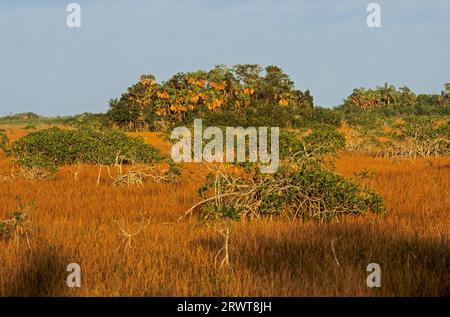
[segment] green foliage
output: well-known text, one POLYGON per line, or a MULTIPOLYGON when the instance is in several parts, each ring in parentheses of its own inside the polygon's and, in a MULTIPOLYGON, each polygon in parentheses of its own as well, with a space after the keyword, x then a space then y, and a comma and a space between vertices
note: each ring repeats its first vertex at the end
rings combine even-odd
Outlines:
POLYGON ((5 220, 0 220, 0 240, 7 241, 15 235, 24 235, 28 237, 27 229, 29 224, 29 215, 31 211, 35 209, 35 205, 34 200, 26 204, 21 204, 21 197, 17 195, 16 199, 17 203, 17 208, 11 212, 10 218, 5 220))
MULTIPOLYGON (((297 126, 300 118, 304 118, 302 112, 293 113, 292 109, 288 107, 282 107, 276 106, 272 103, 261 101, 255 105, 244 110, 238 111, 235 109, 225 109, 214 112, 208 112, 203 115, 205 125, 212 126, 226 126, 255 127, 259 126, 292 127, 297 126)), ((186 123, 190 123, 188 119, 186 123)))
POLYGON ((36 126, 33 124, 28 124, 22 129, 27 130, 32 130, 36 129, 36 126))
POLYGON ((399 139, 403 139, 408 137, 412 137, 416 138, 420 140, 427 140, 427 141, 443 136, 450 138, 450 120, 446 123, 441 125, 437 125, 435 121, 428 117, 410 117, 404 119, 404 124, 396 124, 392 126, 395 128, 400 129, 401 133, 392 134, 392 136, 399 139))
POLYGON ((450 155, 450 120, 446 123, 438 126, 435 121, 428 118, 421 118, 413 117, 407 119, 404 124, 393 126, 401 131, 390 135, 393 139, 391 151, 386 154, 391 155, 413 157, 420 157, 439 156, 450 155))
POLYGON ((347 134, 347 148, 351 151, 359 151, 378 156, 397 157, 406 157, 410 158, 419 157, 444 156, 450 154, 450 121, 448 117, 434 116, 419 116, 413 115, 398 117, 385 117, 377 116, 370 112, 365 112, 364 116, 369 122, 359 121, 358 124, 353 123, 350 130, 347 134))
POLYGON ((303 135, 289 131, 282 130, 280 133, 280 160, 300 160, 311 159, 321 161, 327 155, 332 155, 345 148, 345 137, 333 129, 326 126, 322 126, 319 128, 315 128, 312 132, 308 132, 303 135))
POLYGON ((386 118, 386 115, 380 113, 375 110, 370 111, 366 111, 360 108, 350 105, 345 104, 336 108, 335 111, 341 112, 343 120, 352 126, 361 126, 375 128, 380 126, 379 122, 380 118, 386 118))
POLYGON ((110 99, 108 115, 112 123, 129 130, 141 130, 146 129, 163 131, 177 125, 187 125, 197 118, 204 119, 205 124, 217 126, 260 126, 264 125, 286 127, 293 127, 300 117, 310 116, 313 108, 313 99, 309 91, 303 92, 295 89, 293 81, 279 68, 275 66, 267 66, 264 71, 257 65, 237 65, 233 67, 217 66, 211 70, 176 74, 166 82, 159 84, 152 75, 145 75, 122 95, 120 99, 110 99))
POLYGON ((81 114, 67 117, 61 118, 61 123, 72 126, 77 128, 81 128, 100 129, 106 128, 111 126, 111 121, 110 123, 109 118, 106 114, 100 113, 85 113, 81 114))
POLYGON ((342 135, 329 128, 323 128, 302 135, 297 133, 282 130, 280 136, 280 166, 277 172, 273 174, 261 174, 257 164, 246 163, 246 167, 237 174, 225 165, 215 173, 211 173, 206 179, 205 183, 199 188, 198 193, 204 200, 202 211, 202 218, 209 221, 226 220, 236 220, 247 217, 274 217, 283 216, 290 220, 296 219, 311 220, 331 220, 338 216, 349 214, 363 214, 369 211, 382 214, 386 211, 381 197, 375 192, 364 185, 360 185, 369 175, 358 175, 351 179, 347 179, 326 168, 324 157, 334 154, 345 146, 345 141, 342 135), (213 195, 208 199, 208 193, 213 195))
POLYGON ((345 179, 339 175, 314 164, 305 164, 296 168, 291 165, 281 165, 279 171, 271 176, 257 173, 252 178, 234 177, 229 174, 218 181, 213 177, 209 177, 199 192, 205 193, 210 190, 219 188, 223 196, 217 195, 220 204, 215 201, 207 201, 204 205, 202 216, 204 220, 212 220, 227 219, 236 220, 246 217, 273 217, 283 216, 290 220, 299 218, 305 220, 331 220, 339 216, 349 214, 363 214, 369 211, 380 214, 385 213, 382 198, 371 189, 358 185, 364 178, 345 179))
POLYGON ((0 117, 0 125, 8 125, 23 126, 25 130, 36 128, 43 125, 59 125, 66 124, 70 125, 74 123, 74 119, 80 115, 72 116, 67 116, 47 117, 41 116, 34 113, 29 112, 27 113, 11 114, 6 116, 0 117))
POLYGON ((342 119, 342 115, 340 112, 336 111, 333 109, 324 108, 320 107, 315 107, 313 111, 312 117, 311 120, 317 123, 324 125, 329 125, 335 127, 339 127, 341 123, 342 119))
POLYGON ((39 119, 42 117, 32 112, 26 112, 24 113, 11 114, 6 116, 0 117, 0 123, 1 121, 18 120, 32 120, 39 119))
POLYGON ((179 178, 182 174, 182 169, 180 165, 172 161, 174 160, 170 159, 168 161, 169 167, 167 173, 170 177, 175 178, 179 178))
POLYGON ((97 130, 89 129, 67 130, 62 130, 58 128, 52 128, 32 133, 13 143, 12 150, 15 160, 18 165, 30 168, 38 167, 41 168, 52 168, 81 162, 105 165, 111 165, 115 163, 151 163, 161 159, 159 151, 151 146, 144 143, 143 139, 139 138, 132 138, 119 131, 113 130, 97 130))
POLYGON ((367 111, 374 111, 379 114, 390 116, 402 114, 409 115, 450 115, 450 95, 448 91, 449 84, 444 84, 444 90, 439 94, 419 94, 417 95, 404 85, 398 89, 392 85, 384 84, 384 86, 373 89, 368 89, 362 88, 354 89, 352 94, 344 101, 343 107, 348 110, 361 109, 367 111))
POLYGON ((2 131, 0 131, 0 149, 4 150, 2 151, 7 151, 9 147, 9 139, 7 135, 2 131))

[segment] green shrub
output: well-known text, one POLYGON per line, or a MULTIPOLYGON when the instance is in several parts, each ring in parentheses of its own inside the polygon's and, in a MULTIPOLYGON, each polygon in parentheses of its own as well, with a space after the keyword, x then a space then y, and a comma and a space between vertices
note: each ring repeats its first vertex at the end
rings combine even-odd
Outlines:
POLYGON ((279 142, 280 146, 280 160, 300 160, 311 159, 319 161, 322 161, 326 155, 332 155, 345 148, 345 137, 335 130, 327 126, 323 126, 315 128, 312 132, 302 136, 301 133, 282 130, 280 133, 280 138, 279 142))
POLYGON ((413 137, 422 140, 429 140, 434 139, 440 137, 445 137, 450 138, 450 120, 445 124, 438 126, 433 118, 427 117, 422 117, 412 116, 404 119, 405 123, 403 124, 397 124, 393 127, 400 129, 403 133, 394 135, 396 137, 401 139, 409 137, 413 137))
POLYGON ((109 127, 111 124, 107 115, 102 113, 85 113, 81 114, 63 118, 61 119, 61 123, 79 128, 86 128, 84 127, 100 129, 109 127))
POLYGON ((274 174, 257 174, 252 177, 233 176, 230 172, 218 180, 211 173, 206 182, 198 192, 205 197, 207 192, 212 191, 222 193, 214 198, 218 199, 206 201, 203 207, 202 217, 206 220, 213 220, 230 218, 234 220, 251 216, 256 217, 283 216, 290 220, 298 218, 305 220, 331 220, 338 216, 349 214, 363 214, 370 211, 380 214, 385 212, 382 199, 377 193, 368 188, 359 186, 357 178, 348 180, 339 175, 316 165, 306 164, 296 168, 291 165, 281 165, 279 171, 274 174))
POLYGON ((31 212, 35 209, 35 205, 34 201, 26 204, 21 204, 21 197, 17 195, 16 199, 17 203, 17 207, 11 214, 10 218, 5 220, 0 220, 0 241, 7 241, 15 236, 20 235, 25 235, 28 243, 28 247, 30 248, 28 237, 29 217, 31 212))
POLYGON ((96 130, 90 129, 68 130, 62 130, 58 128, 50 128, 50 129, 34 132, 15 142, 12 147, 12 152, 18 165, 30 168, 36 167, 45 168, 56 167, 78 163, 89 163, 105 165, 111 165, 115 163, 151 163, 161 158, 158 150, 151 146, 144 143, 143 139, 137 138, 132 138, 119 131, 111 130, 96 130))
POLYGON ((7 151, 7 150, 9 146, 9 139, 7 135, 2 131, 0 131, 0 149, 4 150, 2 151, 7 151))
POLYGON ((11 114, 9 115, 0 117, 0 121, 17 120, 34 120, 42 118, 38 115, 32 112, 26 112, 24 113, 11 114))
POLYGON ((327 168, 323 157, 334 154, 345 146, 344 136, 329 128, 323 128, 304 135, 282 130, 280 134, 280 165, 278 171, 273 174, 260 174, 258 164, 247 163, 239 165, 244 167, 244 175, 236 172, 224 165, 215 174, 211 173, 207 178, 205 183, 198 191, 200 196, 204 198, 202 212, 203 220, 235 220, 247 217, 272 217, 283 216, 290 220, 299 218, 306 220, 330 220, 337 216, 348 214, 362 214, 370 211, 381 214, 385 212, 382 199, 377 193, 366 187, 359 185, 359 180, 368 176, 360 175, 352 179, 346 179, 327 168))
POLYGON ((342 113, 334 109, 331 109, 319 107, 315 107, 313 111, 313 114, 311 120, 316 123, 330 125, 330 126, 339 127, 341 123, 342 119, 342 113))

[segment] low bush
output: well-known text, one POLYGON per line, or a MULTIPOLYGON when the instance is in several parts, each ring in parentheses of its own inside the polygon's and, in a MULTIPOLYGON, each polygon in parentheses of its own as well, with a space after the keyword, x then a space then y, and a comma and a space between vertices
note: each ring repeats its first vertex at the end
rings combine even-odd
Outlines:
POLYGON ((312 130, 308 130, 304 133, 294 132, 282 130, 280 134, 280 158, 283 160, 291 160, 297 158, 302 160, 308 158, 308 159, 321 160, 327 155, 332 155, 345 148, 345 137, 334 129, 327 126, 323 126, 312 130))
POLYGON ((401 124, 394 125, 394 128, 400 132, 392 133, 389 135, 392 139, 387 145, 387 147, 380 152, 380 155, 388 156, 411 157, 419 157, 442 156, 450 154, 450 121, 440 125, 434 120, 427 117, 409 117, 401 124))
POLYGON ((343 118, 342 113, 333 109, 319 107, 315 107, 313 111, 312 117, 311 120, 315 123, 329 125, 335 127, 339 127, 343 118))
POLYGON ((26 204, 21 204, 21 197, 17 195, 16 200, 18 204, 16 210, 12 211, 9 219, 4 220, 0 220, 0 242, 2 241, 6 242, 10 240, 15 237, 18 238, 21 236, 24 236, 26 240, 28 248, 31 250, 31 245, 30 247, 28 232, 30 224, 30 214, 35 210, 35 205, 33 201, 26 204))
POLYGON ((7 151, 9 147, 9 139, 7 135, 2 131, 0 131, 0 149, 4 151, 7 151))
POLYGON ((445 122, 444 118, 423 116, 410 116, 392 120, 387 120, 379 124, 378 129, 372 129, 363 125, 352 126, 347 133, 347 149, 351 151, 357 151, 366 153, 371 155, 389 157, 401 157, 410 158, 419 157, 444 156, 450 154, 450 121, 445 122))
POLYGON ((208 176, 204 185, 199 190, 199 194, 204 200, 196 206, 202 206, 202 218, 209 221, 229 219, 234 220, 249 217, 267 217, 284 216, 290 220, 296 219, 311 220, 330 220, 338 216, 348 214, 362 214, 370 211, 381 214, 385 212, 382 199, 378 194, 369 188, 360 185, 360 180, 368 175, 360 175, 352 179, 346 179, 324 166, 324 158, 335 153, 344 147, 345 143, 343 136, 332 130, 318 130, 302 136, 292 132, 284 131, 280 134, 280 166, 277 172, 273 174, 261 174, 256 163, 253 170, 246 169, 237 171, 229 165, 223 165, 208 176))
POLYGON ((76 115, 68 117, 61 118, 60 120, 62 124, 69 125, 77 128, 94 127, 98 129, 106 128, 112 126, 107 115, 102 113, 84 113, 82 114, 76 115))
POLYGON ((360 187, 357 180, 346 180, 341 176, 317 166, 306 165, 296 168, 286 165, 282 165, 277 173, 272 175, 257 174, 253 177, 240 177, 223 171, 219 181, 211 174, 204 186, 200 189, 200 194, 212 189, 219 193, 214 200, 206 201, 203 210, 203 218, 210 220, 214 218, 229 218, 236 219, 247 217, 284 216, 289 220, 300 218, 304 220, 330 220, 337 216, 348 214, 362 214, 369 211, 377 213, 384 213, 384 209, 381 196, 368 188, 360 187))
POLYGON ((28 168, 56 168, 63 165, 68 165, 78 163, 90 163, 104 165, 111 165, 117 163, 128 163, 132 164, 139 163, 150 163, 162 159, 157 149, 144 143, 143 139, 139 138, 133 138, 126 136, 123 132, 112 130, 97 130, 89 129, 67 130, 62 130, 58 128, 51 128, 45 130, 34 132, 15 142, 12 146, 12 153, 15 158, 15 162, 19 165, 28 168))
POLYGON ((9 115, 0 117, 0 121, 21 120, 34 120, 42 118, 39 115, 32 112, 26 112, 24 113, 11 114, 9 115))

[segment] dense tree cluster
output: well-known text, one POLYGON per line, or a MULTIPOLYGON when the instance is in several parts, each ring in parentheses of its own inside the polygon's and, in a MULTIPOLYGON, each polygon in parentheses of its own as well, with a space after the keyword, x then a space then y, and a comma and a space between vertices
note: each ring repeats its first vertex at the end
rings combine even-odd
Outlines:
POLYGON ((119 99, 112 99, 109 104, 110 108, 108 114, 111 120, 120 127, 132 130, 165 130, 179 123, 189 124, 195 118, 202 118, 207 123, 218 125, 232 124, 246 126, 256 124, 260 125, 266 122, 280 126, 289 127, 302 116, 311 115, 313 108, 313 100, 308 90, 304 92, 295 89, 293 81, 279 68, 275 66, 267 66, 264 72, 259 65, 237 65, 233 67, 217 66, 211 70, 176 74, 166 82, 157 83, 153 75, 145 75, 141 77, 139 82, 130 87, 119 99))
POLYGON ((411 89, 405 86, 401 87, 398 89, 394 86, 386 83, 384 86, 373 89, 358 88, 353 90, 353 93, 345 100, 344 105, 350 106, 366 110, 370 110, 386 108, 393 108, 405 106, 430 106, 434 105, 439 106, 446 106, 450 105, 450 84, 448 83, 444 85, 444 90, 439 94, 420 94, 416 95, 411 89))

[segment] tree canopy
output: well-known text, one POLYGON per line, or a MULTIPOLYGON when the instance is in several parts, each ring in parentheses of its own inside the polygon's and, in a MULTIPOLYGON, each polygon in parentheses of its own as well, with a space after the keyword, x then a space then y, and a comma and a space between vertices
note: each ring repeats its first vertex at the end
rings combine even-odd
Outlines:
POLYGON ((143 75, 138 82, 127 89, 120 99, 112 99, 109 103, 110 108, 108 114, 114 123, 122 127, 132 130, 165 130, 177 124, 192 122, 193 118, 201 118, 208 122, 218 125, 225 125, 230 123, 242 125, 251 125, 256 121, 268 116, 273 120, 277 120, 279 125, 288 127, 292 125, 295 118, 304 115, 311 115, 313 108, 313 99, 308 90, 304 92, 295 89, 293 81, 278 66, 267 66, 263 72, 261 66, 248 64, 229 67, 220 65, 211 70, 175 74, 167 82, 157 83, 154 75, 143 75))

